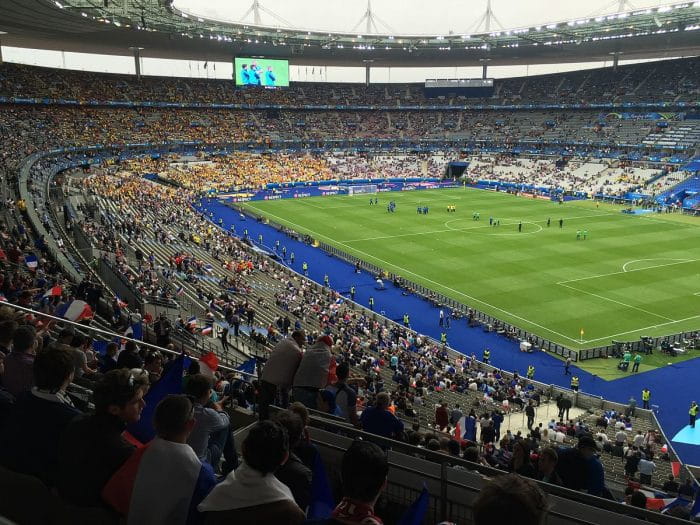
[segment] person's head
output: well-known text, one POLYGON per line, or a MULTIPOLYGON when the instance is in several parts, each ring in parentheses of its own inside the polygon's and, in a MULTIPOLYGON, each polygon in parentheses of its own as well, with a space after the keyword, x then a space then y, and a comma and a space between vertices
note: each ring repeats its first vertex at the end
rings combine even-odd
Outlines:
POLYGON ((203 374, 195 374, 188 379, 185 389, 185 394, 192 396, 195 400, 201 404, 205 405, 211 396, 212 384, 210 378, 203 374))
POLYGON ((131 370, 123 369, 109 371, 97 383, 93 392, 93 400, 96 414, 111 414, 126 423, 132 423, 139 420, 145 404, 143 397, 148 387, 147 376, 132 374, 131 370))
POLYGON ((291 337, 300 347, 303 346, 306 341, 306 334, 304 330, 294 330, 291 335, 291 337))
POLYGON ((4 319, 0 324, 0 344, 8 347, 13 338, 14 333, 17 329, 19 325, 14 319, 4 319))
POLYGON ((310 418, 308 410, 305 405, 299 402, 295 402, 290 405, 289 410, 297 414, 301 418, 304 425, 307 427, 310 421, 310 418))
POLYGON ((505 523, 516 523, 520 525, 542 525, 548 509, 546 496, 535 483, 515 474, 508 474, 495 477, 482 488, 474 503, 473 510, 474 524, 479 525, 501 525, 505 523))
POLYGON ((192 360, 189 365, 187 370, 187 374, 190 375, 195 375, 200 373, 200 366, 199 361, 193 360, 192 360))
POLYGON ((336 371, 336 375, 339 381, 345 382, 349 376, 350 368, 348 362, 342 362, 337 366, 336 371))
POLYGON ((22 325, 16 329, 13 335, 13 352, 20 353, 33 353, 36 349, 38 342, 34 327, 27 325, 22 325))
POLYGON ((185 443, 193 429, 195 424, 194 411, 193 404, 187 396, 183 395, 169 395, 160 401, 156 407, 153 418, 153 424, 157 435, 163 439, 179 443, 185 443))
POLYGON ((349 498, 373 505, 386 484, 388 472, 388 462, 385 454, 380 447, 373 443, 365 441, 354 441, 344 454, 341 465, 341 472, 343 495, 349 498))
POLYGON ((636 490, 631 496, 629 502, 630 506, 646 509, 647 500, 647 496, 642 493, 643 492, 636 490))
POLYGON ((585 458, 588 459, 595 455, 597 451, 597 446, 595 441, 590 435, 584 435, 579 438, 577 449, 578 448, 579 453, 585 458))
POLYGON ((162 373, 163 369, 163 358, 159 351, 151 351, 146 354, 144 361, 144 368, 152 377, 159 378, 162 373))
POLYGON ((479 449, 475 446, 468 446, 464 451, 463 455, 463 459, 475 463, 479 463, 479 449))
POLYGON ((287 430, 290 450, 297 446, 301 439, 304 429, 304 424, 300 416, 291 410, 279 411, 274 415, 273 419, 287 430))
POLYGON ((36 356, 34 360, 33 367, 34 382, 36 387, 41 390, 45 390, 54 393, 60 390, 65 390, 72 380, 74 372, 74 366, 71 354, 67 348, 57 345, 51 345, 36 356))
POLYGON ((558 461, 558 457, 557 453, 554 448, 550 447, 544 447, 540 452, 538 456, 538 467, 539 471, 543 473, 548 474, 552 473, 555 469, 558 461))
POLYGON ((75 334, 75 330, 70 326, 63 329, 59 332, 58 338, 58 342, 60 343, 69 345, 72 341, 75 334))
POLYGON ((387 409, 390 405, 390 397, 388 393, 386 392, 380 392, 376 397, 376 407, 380 409, 387 409))
POLYGON ((114 342, 111 342, 107 344, 106 349, 106 355, 113 358, 117 356, 119 348, 118 344, 114 342))
POLYGON ((250 430, 242 444, 243 459, 248 466, 264 475, 273 472, 287 461, 289 450, 289 441, 286 429, 275 421, 268 420, 256 423, 250 430))

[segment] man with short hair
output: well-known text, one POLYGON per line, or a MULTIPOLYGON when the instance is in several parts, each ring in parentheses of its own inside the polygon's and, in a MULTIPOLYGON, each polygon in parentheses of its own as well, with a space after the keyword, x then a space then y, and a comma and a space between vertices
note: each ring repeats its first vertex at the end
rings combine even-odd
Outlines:
POLYGON ((131 525, 182 525, 200 523, 200 517, 196 507, 209 494, 216 484, 216 478, 210 465, 201 462, 187 442, 189 436, 195 426, 194 405, 185 395, 170 395, 159 402, 155 410, 153 420, 156 436, 148 445, 138 461, 137 471, 131 488, 127 522, 131 525))
POLYGON ((136 448, 122 437, 126 426, 139 420, 145 404, 143 397, 148 387, 147 379, 140 375, 133 375, 130 370, 120 369, 105 374, 97 383, 93 392, 94 414, 76 419, 70 423, 60 439, 58 487, 61 497, 72 504, 79 506, 98 506, 102 502, 100 494, 105 484, 119 467, 131 456, 136 448))
POLYGON ((652 476, 656 468, 656 466, 652 459, 650 455, 645 455, 639 460, 638 468, 640 476, 640 483, 647 485, 651 485, 652 481, 652 476))
POLYGON ((377 395, 375 405, 366 408, 362 413, 360 418, 363 430, 367 432, 393 439, 401 440, 403 435, 404 425, 397 417, 388 410, 390 403, 389 393, 381 392, 377 395))
POLYGON ((343 491, 343 498, 332 513, 332 521, 328 519, 327 523, 340 523, 350 525, 381 525, 382 521, 374 512, 374 506, 381 493, 386 488, 388 472, 388 463, 386 455, 378 445, 367 441, 354 441, 343 455, 341 466, 341 475, 343 491))
POLYGON ((335 398, 336 414, 355 426, 357 428, 361 428, 361 423, 357 413, 357 391, 347 384, 350 368, 348 362, 343 362, 337 366, 336 375, 338 380, 333 386, 328 388, 333 390, 335 398))
POLYGON ((483 486, 476 499, 472 510, 475 525, 498 525, 507 524, 530 525, 541 525, 544 521, 548 512, 547 497, 535 483, 515 474, 505 474, 507 475, 496 476, 483 486))
POLYGON ((250 430, 242 445, 243 462, 239 468, 229 474, 197 507, 204 515, 204 525, 245 525, 278 524, 294 525, 302 523, 305 518, 304 512, 297 506, 289 488, 275 477, 274 472, 286 462, 289 454, 289 444, 287 431, 279 424, 273 421, 267 420, 256 423, 250 430))
POLYGON ((117 365, 119 368, 138 369, 143 368, 143 360, 139 354, 139 349, 135 342, 131 341, 127 341, 123 349, 119 354, 117 361, 117 365))
POLYGON ((296 330, 289 337, 278 342, 272 350, 263 369, 260 383, 259 406, 259 416, 261 420, 269 418, 269 406, 279 397, 282 408, 286 408, 289 404, 289 391, 302 358, 302 349, 306 336, 304 330, 296 330))
POLYGON ((203 374, 193 374, 189 379, 185 387, 185 394, 191 396, 193 400, 196 424, 188 436, 188 443, 194 450, 198 458, 209 463, 218 472, 221 455, 223 454, 226 460, 223 469, 225 475, 237 466, 237 459, 233 445, 233 438, 231 434, 229 415, 223 409, 221 403, 211 401, 212 391, 211 379, 203 374))
POLYGON ((33 367, 38 341, 34 327, 26 325, 21 325, 14 331, 13 338, 12 351, 5 357, 5 371, 2 379, 3 385, 12 395, 16 397, 21 393, 31 389, 33 382, 33 367))
POLYGON ((66 393, 66 389, 73 377, 73 362, 69 351, 61 345, 52 345, 36 356, 33 367, 34 387, 29 391, 20 394, 5 428, 0 436, 0 456, 2 464, 14 471, 38 477, 49 486, 54 486, 57 480, 58 462, 58 442, 63 431, 76 416, 80 415, 80 411, 76 409, 66 393))

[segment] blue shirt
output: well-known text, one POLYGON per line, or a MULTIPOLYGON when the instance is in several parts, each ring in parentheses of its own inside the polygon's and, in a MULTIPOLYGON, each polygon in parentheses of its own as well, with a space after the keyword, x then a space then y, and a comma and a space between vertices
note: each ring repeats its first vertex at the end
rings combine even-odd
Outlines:
POLYGON ((386 409, 378 409, 375 405, 365 409, 362 413, 360 418, 362 425, 362 429, 367 432, 388 438, 397 437, 403 432, 404 426, 399 419, 386 409))

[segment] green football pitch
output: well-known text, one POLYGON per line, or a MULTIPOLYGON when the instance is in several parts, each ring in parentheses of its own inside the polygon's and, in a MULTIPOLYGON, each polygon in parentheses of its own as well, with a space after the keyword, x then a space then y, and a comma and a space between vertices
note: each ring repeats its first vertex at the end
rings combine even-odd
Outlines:
POLYGON ((609 344, 613 339, 631 341, 643 335, 656 336, 700 329, 700 220, 680 215, 623 215, 621 207, 574 200, 563 204, 483 190, 458 189, 384 193, 378 194, 379 205, 369 205, 369 195, 319 197, 243 203, 250 211, 339 248, 376 265, 542 337, 576 350, 609 344), (588 239, 576 240, 576 230, 588 231, 588 239), (396 211, 390 214, 385 207, 390 200, 396 201, 396 211), (427 215, 417 214, 418 205, 430 208, 427 215), (457 212, 447 213, 446 206, 455 204, 457 212), (480 220, 473 220, 473 212, 480 213, 480 220), (501 223, 490 227, 489 218, 501 223))

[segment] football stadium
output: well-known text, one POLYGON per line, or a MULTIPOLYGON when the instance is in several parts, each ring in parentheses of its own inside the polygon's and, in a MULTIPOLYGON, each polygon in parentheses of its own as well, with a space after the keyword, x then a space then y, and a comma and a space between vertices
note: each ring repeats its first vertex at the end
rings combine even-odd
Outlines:
POLYGON ((700 2, 625 0, 557 3, 540 0, 419 1, 257 0, 0 0, 0 510, 0 522, 11 524, 465 524, 672 524, 700 520, 700 380, 700 2))

